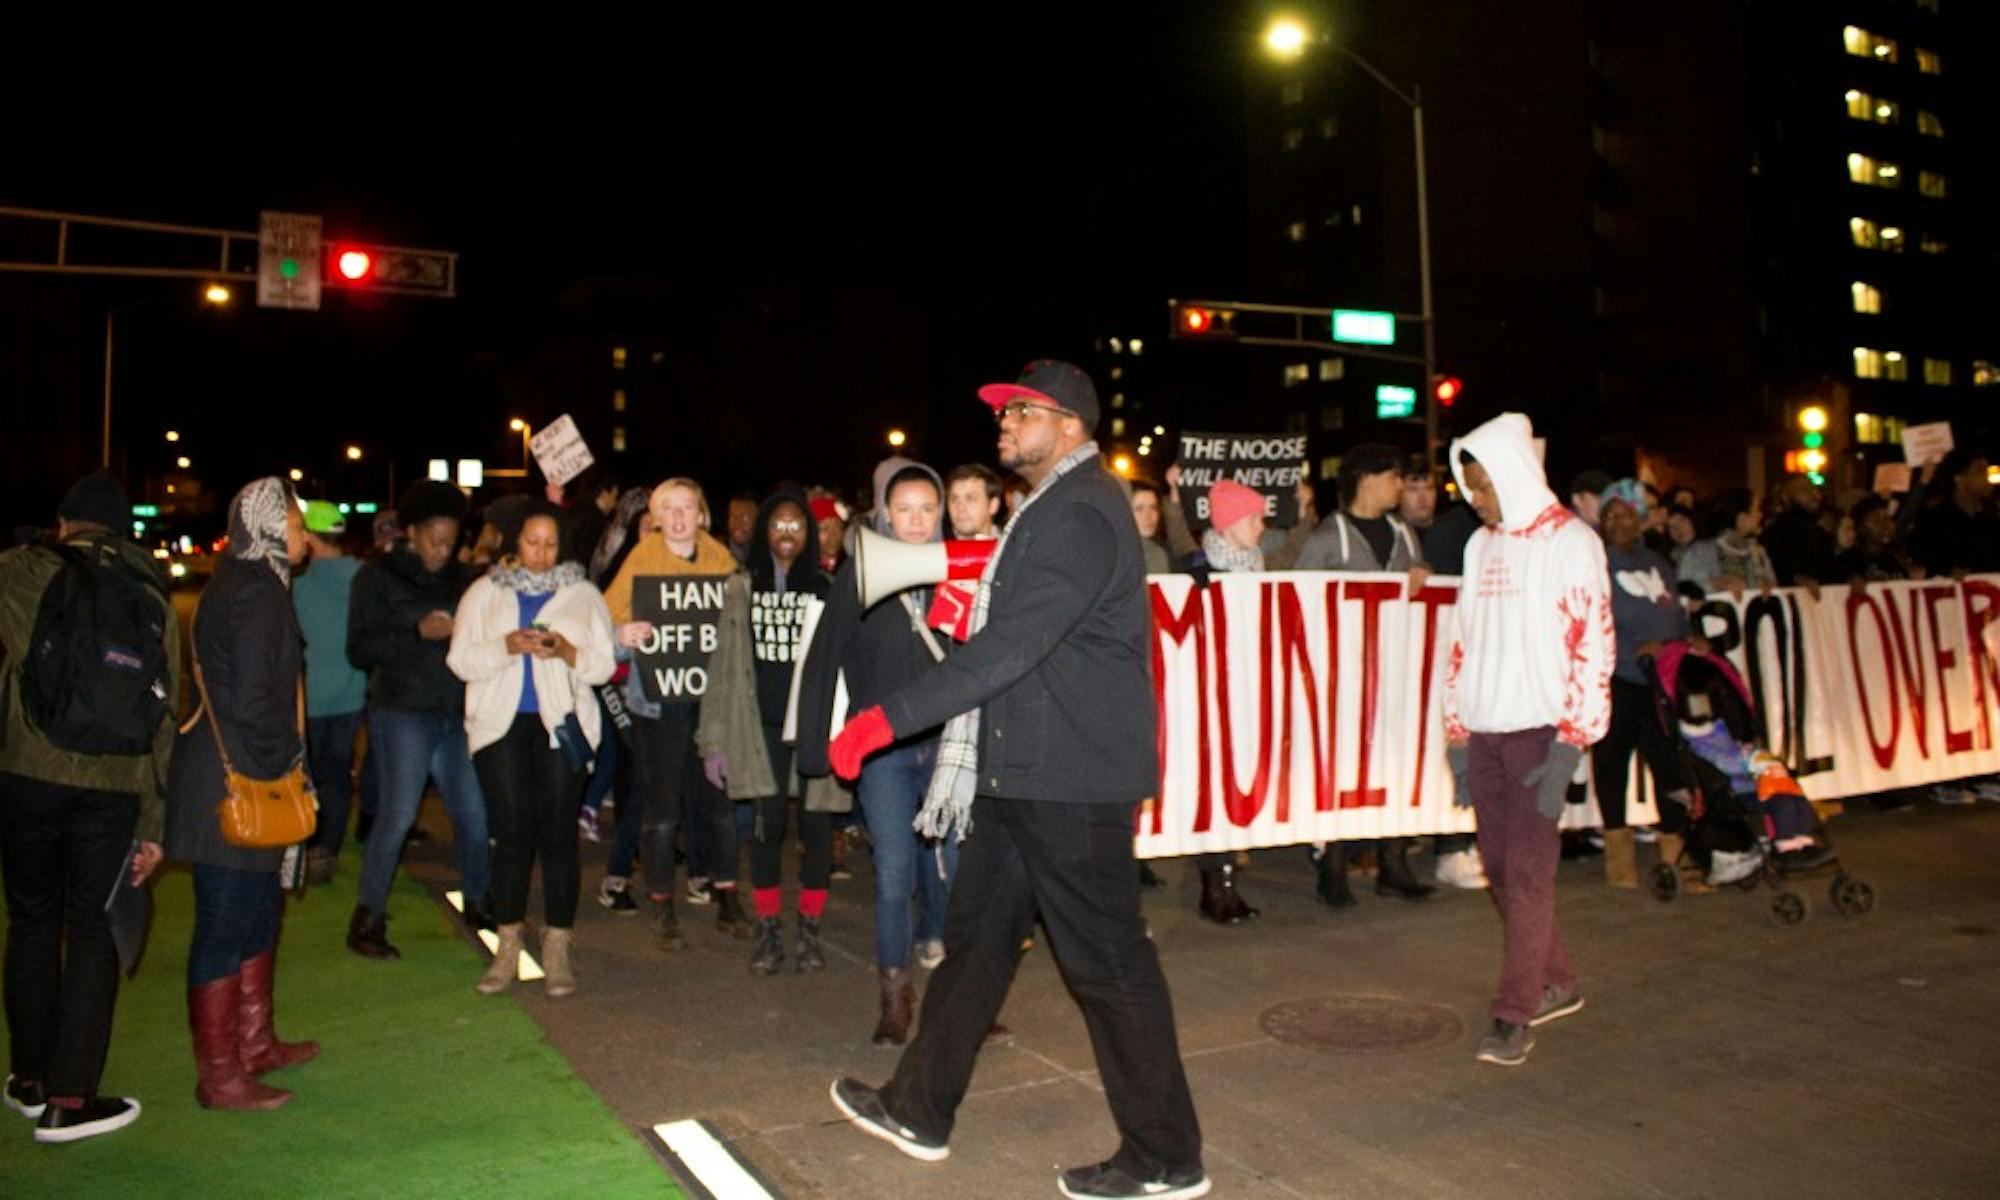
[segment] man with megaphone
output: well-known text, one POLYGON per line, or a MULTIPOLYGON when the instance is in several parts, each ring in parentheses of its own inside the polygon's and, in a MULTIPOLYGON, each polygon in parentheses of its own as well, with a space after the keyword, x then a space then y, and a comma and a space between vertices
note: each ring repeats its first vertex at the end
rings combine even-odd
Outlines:
POLYGON ((845 1077, 832 1084, 833 1103, 860 1129, 923 1161, 941 1161, 979 1050, 1010 986, 1021 946, 1039 911, 1053 952, 1090 1028, 1102 1084, 1122 1141, 1110 1160, 1062 1173, 1058 1190, 1070 1197, 1196 1197, 1208 1193, 1197 1120, 1181 1063, 1167 985, 1140 914, 1133 836, 1136 806, 1157 792, 1156 713, 1148 667, 1149 614, 1142 553, 1127 503, 1091 439, 1101 411, 1089 376, 1069 363, 1040 359, 1015 381, 979 390, 999 424, 998 458, 1033 489, 1008 523, 977 588, 968 641, 956 653, 850 720, 828 748, 833 770, 851 778, 869 754, 905 733, 949 720, 920 822, 926 832, 964 840, 945 930, 945 959, 928 983, 917 1031, 890 1081, 878 1089, 845 1077))

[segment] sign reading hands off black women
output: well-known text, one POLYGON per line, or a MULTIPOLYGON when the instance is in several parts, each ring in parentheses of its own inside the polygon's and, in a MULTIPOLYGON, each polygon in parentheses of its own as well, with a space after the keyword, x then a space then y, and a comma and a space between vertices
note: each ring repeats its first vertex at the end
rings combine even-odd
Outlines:
POLYGON ((1177 461, 1183 506, 1192 523, 1208 522, 1208 490, 1216 481, 1229 478, 1266 496, 1266 518, 1279 528, 1294 526, 1298 519, 1296 489, 1304 477, 1307 434, 1279 434, 1184 432, 1180 436, 1177 461))
POLYGON ((728 576, 638 576, 633 583, 632 605, 634 618, 652 627, 646 638, 636 650, 635 669, 640 672, 643 691, 652 701, 698 701, 709 687, 708 662, 717 645, 728 576))

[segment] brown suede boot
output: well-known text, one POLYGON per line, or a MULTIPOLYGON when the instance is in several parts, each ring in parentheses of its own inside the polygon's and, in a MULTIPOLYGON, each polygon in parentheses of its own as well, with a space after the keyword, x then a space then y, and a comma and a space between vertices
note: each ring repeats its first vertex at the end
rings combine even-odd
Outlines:
POLYGON ((520 956, 523 949, 523 923, 515 922, 501 925, 497 928, 498 945, 488 969, 475 984, 475 990, 483 994, 499 994, 511 988, 518 973, 520 956))
POLYGON ((1699 867, 1692 863, 1679 862, 1685 845, 1681 835, 1664 832, 1659 833, 1657 845, 1661 863, 1676 865, 1680 873, 1679 890, 1685 894, 1710 894, 1714 889, 1707 884, 1699 867))
POLYGON ((275 1035, 272 993, 275 951, 274 947, 245 962, 239 970, 239 1057, 246 1072, 253 1076, 305 1062, 318 1055, 319 1047, 316 1041, 283 1042, 275 1035))
POLYGON ((1634 889, 1638 888, 1634 830, 1627 828, 1603 829, 1605 881, 1608 887, 1623 889, 1634 889))
POLYGON ((881 1046, 900 1046, 906 1043, 911 1025, 914 1019, 916 998, 910 968, 879 969, 880 1001, 880 1017, 871 1038, 874 1045, 881 1046))
POLYGON ((189 1017, 197 1070, 196 1100, 202 1107, 244 1111, 257 1111, 277 1108, 293 1097, 290 1091, 268 1087, 252 1078, 245 1070, 240 1057, 240 979, 235 974, 203 985, 188 992, 189 1017))

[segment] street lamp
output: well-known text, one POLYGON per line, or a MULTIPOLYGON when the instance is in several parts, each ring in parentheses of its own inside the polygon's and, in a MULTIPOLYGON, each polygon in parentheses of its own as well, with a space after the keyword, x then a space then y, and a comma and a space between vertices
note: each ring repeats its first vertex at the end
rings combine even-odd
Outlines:
POLYGON ((345 450, 345 456, 350 461, 359 461, 363 456, 363 452, 361 447, 357 445, 348 445, 345 450))
MULTIPOLYGON (((1421 303, 1420 319, 1424 338, 1426 463, 1433 462, 1439 440, 1439 419, 1437 389, 1433 293, 1423 114, 1420 89, 1414 85, 1406 93, 1360 55, 1331 37, 1330 31, 1319 39, 1367 73, 1376 83, 1411 109, 1413 125, 1421 303)), ((1302 22, 1290 17, 1277 17, 1266 29, 1264 41, 1268 53, 1290 62, 1301 58, 1313 37, 1302 22)))
POLYGON ((217 283, 207 285, 204 291, 203 296, 205 302, 211 305, 220 307, 228 304, 232 298, 231 289, 225 285, 217 283))
POLYGON ((288 473, 290 480, 296 483, 304 480, 304 474, 302 470, 297 468, 293 468, 288 473))
POLYGON ((167 430, 165 433, 165 440, 171 443, 179 441, 181 436, 179 432, 175 430, 167 430))
POLYGON ((894 428, 888 431, 887 438, 888 443, 891 447, 900 448, 906 444, 907 438, 906 432, 899 428, 894 428))
POLYGON ((510 420, 509 429, 520 433, 522 445, 522 469, 524 476, 529 467, 531 455, 530 443, 532 427, 526 420, 517 417, 510 420))

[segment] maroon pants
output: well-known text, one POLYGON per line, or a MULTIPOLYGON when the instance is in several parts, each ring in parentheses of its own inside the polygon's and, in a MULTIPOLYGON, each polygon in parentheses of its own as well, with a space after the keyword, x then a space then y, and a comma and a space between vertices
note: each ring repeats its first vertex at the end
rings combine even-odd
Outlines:
POLYGON ((1491 1010, 1494 1017, 1513 1024, 1526 1024, 1541 1004, 1545 986, 1573 990, 1577 979, 1564 951, 1556 921, 1554 890, 1561 843, 1556 822, 1541 815, 1535 804, 1535 792, 1521 781, 1544 759, 1555 732, 1548 727, 1504 734, 1474 734, 1470 737, 1468 783, 1477 822, 1477 841, 1493 897, 1503 922, 1504 951, 1500 990, 1491 1010))

